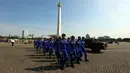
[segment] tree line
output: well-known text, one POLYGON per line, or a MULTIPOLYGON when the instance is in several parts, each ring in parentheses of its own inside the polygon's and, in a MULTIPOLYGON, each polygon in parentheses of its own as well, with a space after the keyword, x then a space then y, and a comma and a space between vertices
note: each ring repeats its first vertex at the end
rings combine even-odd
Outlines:
MULTIPOLYGON (((130 38, 119 38, 121 37, 117 38, 112 38, 109 36, 102 36, 97 38, 93 37, 92 37, 88 34, 87 33, 85 38, 88 39, 95 39, 101 41, 112 41, 125 42, 130 42, 130 38)), ((12 36, 9 35, 7 38, 8 39, 24 39, 29 40, 40 39, 42 37, 36 37, 26 38, 20 37, 16 35, 12 36)))
POLYGON ((101 41, 112 41, 125 42, 130 42, 130 38, 119 38, 121 37, 117 38, 112 38, 109 36, 104 36, 96 38, 92 37, 91 38, 89 34, 86 34, 86 39, 95 39, 101 41))

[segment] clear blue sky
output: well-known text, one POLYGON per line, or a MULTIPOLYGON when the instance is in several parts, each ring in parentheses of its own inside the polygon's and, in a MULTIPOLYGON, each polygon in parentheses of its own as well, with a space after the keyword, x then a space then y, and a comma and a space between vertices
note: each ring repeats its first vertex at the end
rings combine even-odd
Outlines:
MULTIPOLYGON (((86 33, 91 34, 89 35, 97 37, 99 36, 108 35, 112 37, 130 37, 130 1, 128 0, 61 0, 62 6, 63 4, 62 11, 62 33, 66 33, 68 35, 72 35, 72 34, 77 36, 78 35, 85 36, 86 33)), ((3 35, 10 35, 8 34, 17 35, 22 35, 22 30, 27 30, 30 32, 28 33, 33 33, 37 36, 53 34, 56 34, 57 22, 57 14, 58 10, 57 3, 58 5, 58 0, 0 0, 0 34, 3 35)))

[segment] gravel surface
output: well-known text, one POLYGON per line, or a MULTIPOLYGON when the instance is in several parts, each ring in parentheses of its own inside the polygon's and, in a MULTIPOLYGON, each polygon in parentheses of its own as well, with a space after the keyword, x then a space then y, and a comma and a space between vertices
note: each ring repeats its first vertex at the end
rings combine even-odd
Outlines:
POLYGON ((95 54, 91 53, 88 54, 89 60, 91 61, 87 62, 84 62, 84 58, 82 58, 83 60, 80 65, 78 64, 74 64, 75 66, 75 68, 71 68, 70 66, 66 67, 64 70, 60 70, 56 64, 55 64, 57 60, 56 59, 54 55, 51 60, 50 58, 49 60, 48 56, 43 56, 43 54, 35 51, 32 44, 16 44, 12 48, 11 43, 0 43, 0 73, 130 73, 130 43, 123 43, 123 42, 118 45, 116 44, 109 44, 107 50, 103 50, 102 53, 95 54))

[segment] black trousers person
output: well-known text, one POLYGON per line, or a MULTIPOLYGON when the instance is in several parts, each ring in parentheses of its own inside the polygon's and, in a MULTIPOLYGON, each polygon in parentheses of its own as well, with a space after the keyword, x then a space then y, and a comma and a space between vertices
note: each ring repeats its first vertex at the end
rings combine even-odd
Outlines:
POLYGON ((12 46, 14 46, 14 42, 12 42, 12 46))

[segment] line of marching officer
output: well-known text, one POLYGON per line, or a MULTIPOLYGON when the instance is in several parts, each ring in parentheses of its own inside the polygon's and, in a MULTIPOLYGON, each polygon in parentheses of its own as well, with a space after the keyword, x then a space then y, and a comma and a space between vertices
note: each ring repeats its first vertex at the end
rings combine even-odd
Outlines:
POLYGON ((63 34, 62 33, 62 38, 60 37, 54 40, 53 41, 51 37, 48 41, 45 37, 44 40, 35 40, 34 42, 34 46, 37 50, 41 50, 42 49, 45 56, 47 52, 49 52, 49 56, 51 59, 51 56, 54 52, 54 50, 57 57, 59 65, 60 63, 60 68, 63 70, 67 61, 70 61, 71 67, 74 68, 74 62, 75 60, 77 64, 80 64, 81 59, 82 61, 81 57, 82 57, 84 53, 84 57, 85 61, 89 61, 87 57, 87 53, 85 49, 85 43, 84 39, 85 39, 83 36, 81 40, 81 37, 78 37, 77 41, 74 36, 72 36, 69 38, 65 39, 65 36, 67 35, 63 34))

